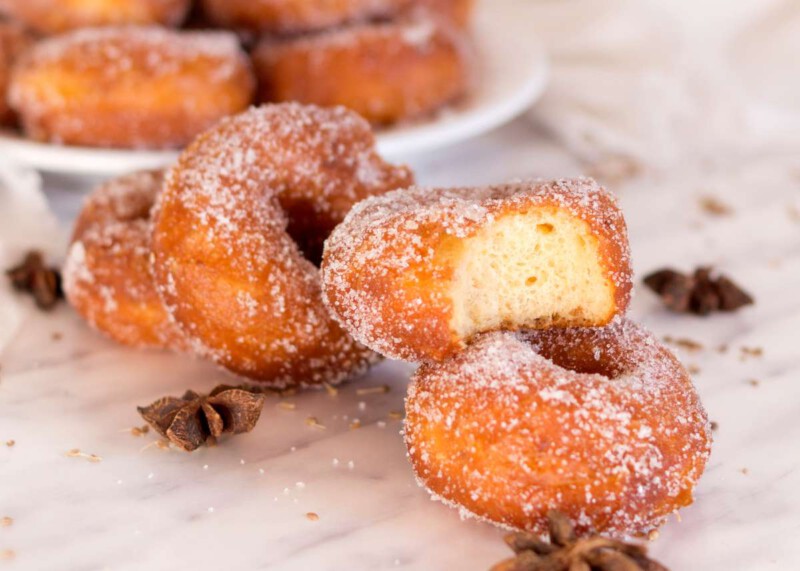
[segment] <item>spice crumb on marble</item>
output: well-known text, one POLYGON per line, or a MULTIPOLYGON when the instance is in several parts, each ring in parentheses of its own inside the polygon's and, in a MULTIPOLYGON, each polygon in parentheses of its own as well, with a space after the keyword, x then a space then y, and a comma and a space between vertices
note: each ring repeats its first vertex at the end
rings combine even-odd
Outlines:
POLYGON ((73 448, 66 452, 66 456, 70 458, 81 458, 86 460, 92 463, 98 463, 102 461, 102 457, 98 455, 84 452, 77 448, 73 448))
POLYGON ((663 341, 668 344, 675 346, 690 352, 696 352, 704 349, 703 343, 684 337, 663 336, 663 341))
POLYGON ((313 416, 310 416, 306 418, 306 425, 311 426, 309 427, 316 428, 321 430, 325 430, 327 428, 325 425, 321 424, 317 418, 313 416))
POLYGON ((129 432, 132 436, 137 437, 141 437, 149 433, 149 425, 143 425, 141 426, 135 426, 128 429, 122 430, 125 432, 129 432))
POLYGON ((704 195, 699 198, 699 205, 703 212, 709 215, 719 217, 729 216, 734 213, 733 208, 715 196, 711 195, 704 195))
POLYGON ((356 395, 361 396, 371 395, 376 394, 385 394, 389 393, 391 389, 388 385, 377 385, 379 386, 367 387, 363 387, 356 390, 356 395))

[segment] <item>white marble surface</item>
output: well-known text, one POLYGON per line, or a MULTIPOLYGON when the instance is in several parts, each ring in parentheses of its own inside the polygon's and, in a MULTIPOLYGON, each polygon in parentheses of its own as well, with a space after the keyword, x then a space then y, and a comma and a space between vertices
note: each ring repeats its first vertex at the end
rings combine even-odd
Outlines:
MULTIPOLYGON (((123 349, 92 332, 64 305, 52 314, 27 313, 26 321, 0 356, 0 517, 13 517, 13 525, 0 528, 0 550, 14 550, 14 559, 0 559, 0 569, 29 570, 164 569, 408 570, 483 569, 507 555, 500 532, 489 525, 460 520, 456 512, 434 502, 415 484, 400 435, 401 422, 388 417, 391 410, 401 410, 409 366, 391 363, 378 367, 365 380, 343 387, 336 398, 320 391, 286 398, 297 407, 287 411, 271 398, 255 431, 192 454, 149 446, 154 436, 134 437, 125 429, 142 424, 134 408, 166 394, 181 394, 185 388, 204 390, 230 378, 213 367, 184 357, 123 349), (103 458, 98 464, 64 455, 74 447, 103 458), (383 384, 391 386, 389 394, 357 395, 357 388, 383 384), (315 416, 327 429, 308 427, 306 417, 315 416), (319 514, 318 522, 306 518, 307 511, 319 514), (364 427, 348 429, 355 417, 364 427)), ((655 555, 674 570, 800 569, 800 355, 797 332, 800 322, 800 215, 791 216, 792 208, 800 210, 800 156, 760 157, 725 165, 685 165, 681 171, 617 186, 629 222, 636 269, 640 274, 664 265, 716 264, 753 292, 758 304, 737 314, 704 319, 666 314, 652 295, 639 288, 631 313, 661 335, 685 336, 703 343, 705 350, 679 353, 684 361, 701 369, 694 378, 712 419, 719 423, 712 458, 697 492, 696 503, 667 524, 651 547, 655 555), (696 205, 701 194, 713 194, 735 209, 731 216, 711 217, 696 205), (763 347, 763 357, 740 358, 742 347, 763 347), (723 343, 731 348, 724 355, 712 349, 723 343)), ((480 139, 414 162, 423 183, 442 184, 495 182, 522 176, 574 175, 584 169, 528 123, 520 122, 480 139)), ((52 180, 48 195, 63 219, 74 213, 79 194, 52 180)))

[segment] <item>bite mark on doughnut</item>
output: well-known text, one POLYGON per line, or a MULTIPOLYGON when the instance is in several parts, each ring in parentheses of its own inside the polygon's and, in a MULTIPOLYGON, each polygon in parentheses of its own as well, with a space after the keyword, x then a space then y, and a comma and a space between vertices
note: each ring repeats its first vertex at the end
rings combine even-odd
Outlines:
POLYGON ((631 266, 625 221, 613 195, 592 180, 584 178, 548 181, 529 181, 488 187, 443 189, 415 188, 398 191, 360 202, 327 240, 322 267, 324 299, 335 317, 359 341, 388 357, 413 361, 440 360, 462 349, 474 333, 498 328, 600 326, 627 310, 631 287, 631 266))
POLYGON ((453 311, 451 326, 459 336, 467 338, 481 331, 527 327, 542 328, 554 326, 606 323, 616 310, 614 285, 602 267, 598 241, 587 223, 573 214, 555 209, 541 209, 498 217, 462 243, 458 258, 453 262, 456 267, 451 292, 453 311))

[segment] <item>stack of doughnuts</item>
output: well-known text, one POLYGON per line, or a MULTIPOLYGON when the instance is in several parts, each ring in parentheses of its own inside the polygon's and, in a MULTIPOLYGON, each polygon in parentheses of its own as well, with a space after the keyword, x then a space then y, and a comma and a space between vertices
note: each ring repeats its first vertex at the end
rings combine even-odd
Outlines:
POLYGON ((405 437, 410 459, 420 483, 439 499, 461 511, 505 527, 545 533, 550 509, 566 513, 580 533, 603 532, 618 536, 649 534, 664 522, 667 516, 692 502, 693 489, 703 471, 711 449, 708 419, 687 372, 670 352, 640 326, 624 317, 631 294, 631 271, 626 225, 614 197, 590 178, 472 188, 399 190, 359 202, 326 242, 322 266, 323 297, 333 316, 355 339, 384 356, 419 362, 406 401, 405 437))
POLYGON ((239 113, 254 103, 295 102, 325 106, 341 105, 356 111, 374 125, 386 125, 429 115, 464 96, 470 85, 472 70, 469 25, 473 0, 195 0, 0 0, 0 125, 18 124, 27 137, 47 143, 109 148, 142 149, 183 148, 199 134, 224 117, 239 113))
POLYGON ((323 304, 317 266, 323 241, 357 201, 414 184, 410 169, 388 164, 376 154, 370 125, 356 114, 341 107, 326 109, 295 104, 262 106, 226 119, 197 138, 181 155, 177 163, 165 173, 147 172, 129 175, 102 185, 88 198, 77 221, 63 273, 66 298, 91 325, 121 343, 141 347, 159 347, 188 352, 207 358, 231 371, 278 388, 334 384, 363 372, 378 356, 352 338, 330 316, 323 304))

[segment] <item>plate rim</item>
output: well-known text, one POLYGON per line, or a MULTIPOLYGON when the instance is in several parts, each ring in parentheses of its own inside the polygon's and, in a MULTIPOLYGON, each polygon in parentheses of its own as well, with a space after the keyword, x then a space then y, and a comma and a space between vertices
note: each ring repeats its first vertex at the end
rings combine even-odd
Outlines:
MULTIPOLYGON (((413 126, 403 126, 375 134, 378 151, 389 160, 408 159, 420 154, 446 148, 471 139, 505 125, 531 107, 542 95, 548 83, 550 67, 545 49, 537 38, 521 36, 524 42, 524 56, 530 67, 530 72, 508 95, 474 108, 466 107, 466 111, 450 121, 440 116, 413 126)), ((81 176, 110 176, 138 170, 161 168, 175 162, 181 150, 130 150, 58 145, 31 140, 7 129, 0 128, 0 153, 6 160, 22 166, 51 174, 81 176)), ((477 56, 487 62, 495 61, 503 54, 490 48, 498 45, 498 40, 492 36, 492 31, 502 27, 503 19, 511 16, 511 10, 502 10, 493 2, 481 2, 474 27, 477 56)))

